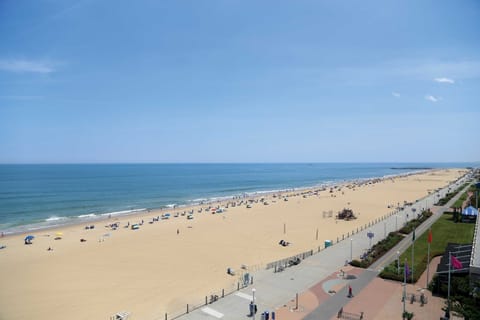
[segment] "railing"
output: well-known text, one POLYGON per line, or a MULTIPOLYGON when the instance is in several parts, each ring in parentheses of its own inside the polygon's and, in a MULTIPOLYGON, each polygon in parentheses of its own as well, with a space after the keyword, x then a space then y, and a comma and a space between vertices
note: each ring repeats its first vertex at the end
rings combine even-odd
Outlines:
POLYGON ((208 306, 208 305, 213 303, 220 299, 225 297, 247 287, 248 286, 253 283, 253 277, 248 277, 248 282, 244 281, 240 281, 235 284, 232 283, 232 286, 227 289, 223 289, 216 291, 212 292, 208 295, 207 295, 202 299, 200 299, 190 304, 186 304, 183 310, 175 313, 165 313, 163 317, 159 317, 155 319, 159 320, 163 319, 166 320, 177 319, 197 309, 208 306))

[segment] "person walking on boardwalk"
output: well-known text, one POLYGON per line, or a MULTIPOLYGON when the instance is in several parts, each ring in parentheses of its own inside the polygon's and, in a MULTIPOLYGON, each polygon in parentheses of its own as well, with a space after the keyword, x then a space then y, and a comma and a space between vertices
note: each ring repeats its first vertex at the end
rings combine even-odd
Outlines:
POLYGON ((249 312, 250 310, 249 316, 252 317, 257 313, 257 306, 252 300, 249 305, 249 312))
POLYGON ((348 295, 348 297, 351 298, 353 297, 352 288, 349 284, 348 295))

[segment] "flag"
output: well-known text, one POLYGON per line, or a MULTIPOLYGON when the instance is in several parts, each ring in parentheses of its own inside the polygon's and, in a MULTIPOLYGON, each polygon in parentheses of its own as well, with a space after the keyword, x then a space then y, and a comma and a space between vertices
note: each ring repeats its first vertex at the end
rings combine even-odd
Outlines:
POLYGON ((452 254, 451 259, 451 263, 454 269, 462 269, 463 267, 463 266, 460 260, 459 260, 454 256, 452 254))
POLYGON ((415 240, 415 230, 414 228, 413 233, 412 242, 416 241, 415 240))
POLYGON ((427 242, 430 243, 432 242, 432 232, 430 228, 428 235, 427 242))
POLYGON ((409 263, 405 262, 405 274, 406 276, 410 275, 410 270, 408 266, 408 264, 409 263))

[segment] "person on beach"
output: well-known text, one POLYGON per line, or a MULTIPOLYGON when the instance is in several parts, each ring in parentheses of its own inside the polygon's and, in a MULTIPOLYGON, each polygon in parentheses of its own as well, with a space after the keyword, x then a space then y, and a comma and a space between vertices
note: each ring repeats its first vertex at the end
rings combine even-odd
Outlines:
POLYGON ((179 229, 177 229, 177 235, 179 235, 179 229))

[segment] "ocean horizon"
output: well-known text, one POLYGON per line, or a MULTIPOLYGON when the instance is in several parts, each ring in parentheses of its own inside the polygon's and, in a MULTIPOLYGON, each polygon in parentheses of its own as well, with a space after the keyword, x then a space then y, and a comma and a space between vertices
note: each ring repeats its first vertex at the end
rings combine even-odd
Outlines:
POLYGON ((443 168, 462 168, 479 166, 475 163, 177 163, 169 163, 95 164, 0 164, 0 231, 7 233, 22 232, 61 225, 93 220, 109 216, 130 214, 147 210, 185 206, 216 201, 241 196, 252 196, 257 194, 330 185, 346 181, 370 179, 409 173, 428 169, 443 168))

